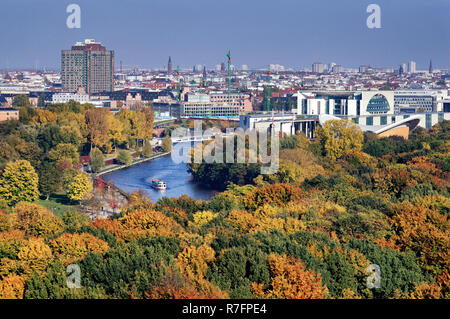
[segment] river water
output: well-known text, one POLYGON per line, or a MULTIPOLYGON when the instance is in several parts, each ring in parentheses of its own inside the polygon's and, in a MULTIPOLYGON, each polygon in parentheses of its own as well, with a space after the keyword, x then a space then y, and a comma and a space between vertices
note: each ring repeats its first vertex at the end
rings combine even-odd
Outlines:
MULTIPOLYGON (((119 188, 128 193, 138 190, 142 190, 154 202, 165 196, 170 197, 179 197, 185 194, 195 199, 209 200, 213 195, 215 190, 206 188, 193 182, 192 177, 187 171, 187 167, 186 163, 177 163, 173 161, 171 155, 167 155, 162 157, 156 158, 148 161, 106 174, 102 177, 107 181, 111 181, 119 188), (156 190, 151 187, 151 180, 155 178, 160 179, 166 182, 168 188, 164 191, 156 190)), ((185 143, 178 144, 190 145, 185 143)))

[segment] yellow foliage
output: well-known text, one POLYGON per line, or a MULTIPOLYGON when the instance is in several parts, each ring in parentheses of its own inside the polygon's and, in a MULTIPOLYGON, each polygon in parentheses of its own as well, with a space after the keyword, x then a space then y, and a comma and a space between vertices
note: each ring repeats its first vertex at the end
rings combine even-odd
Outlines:
POLYGON ((95 253, 102 254, 106 253, 109 247, 107 243, 88 233, 76 234, 64 233, 63 235, 49 242, 49 245, 57 258, 65 265, 71 264, 78 260, 83 259, 86 254, 90 252, 95 253))
POLYGON ((216 213, 215 215, 213 212, 209 211, 201 211, 196 213, 193 216, 193 224, 197 226, 197 227, 201 227, 207 224, 219 215, 216 213))
POLYGON ((29 274, 35 271, 38 273, 42 273, 46 268, 51 261, 53 257, 52 251, 49 246, 45 244, 43 239, 39 238, 30 238, 20 249, 18 254, 18 258, 22 265, 26 274, 29 274))
POLYGON ((275 216, 277 214, 277 210, 273 207, 271 205, 265 204, 266 205, 257 208, 253 214, 254 214, 254 216, 259 218, 275 216))
POLYGON ((61 219, 57 217, 49 210, 37 204, 25 202, 20 202, 14 207, 13 212, 15 220, 14 228, 22 230, 28 235, 41 236, 45 237, 57 234, 63 229, 63 223, 61 219))
POLYGON ((341 120, 331 120, 324 123, 323 126, 316 129, 316 133, 321 142, 326 153, 329 158, 334 161, 342 157, 346 151, 356 149, 354 150, 361 150, 363 142, 363 134, 360 128, 349 119, 343 119, 341 120))
POLYGON ((71 182, 68 187, 67 194, 70 200, 77 201, 88 199, 92 197, 92 193, 93 187, 91 181, 86 173, 82 172, 75 176, 71 182))
POLYGON ((205 279, 205 275, 208 268, 208 263, 214 262, 215 256, 215 252, 210 246, 203 244, 197 247, 192 245, 184 248, 182 252, 177 256, 176 263, 180 271, 185 277, 189 283, 201 293, 207 295, 212 295, 216 298, 228 298, 228 294, 205 279))

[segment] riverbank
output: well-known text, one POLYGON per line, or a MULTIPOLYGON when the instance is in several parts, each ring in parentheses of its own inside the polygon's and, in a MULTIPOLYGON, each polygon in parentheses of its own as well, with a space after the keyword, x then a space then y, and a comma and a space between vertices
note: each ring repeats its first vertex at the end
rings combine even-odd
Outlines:
POLYGON ((170 152, 165 152, 163 153, 153 154, 153 155, 147 158, 141 159, 134 161, 129 165, 115 165, 108 167, 105 168, 96 174, 97 176, 101 176, 107 173, 109 173, 138 164, 163 156, 170 154, 170 152))

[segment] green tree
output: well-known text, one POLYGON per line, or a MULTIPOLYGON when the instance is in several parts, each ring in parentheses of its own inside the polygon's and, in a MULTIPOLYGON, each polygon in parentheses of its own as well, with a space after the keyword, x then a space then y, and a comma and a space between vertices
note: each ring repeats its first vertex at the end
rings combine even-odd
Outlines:
POLYGON ((152 146, 149 141, 146 141, 146 142, 143 147, 142 152, 143 155, 148 158, 149 157, 152 155, 153 149, 152 151, 152 146))
POLYGON ((57 145, 61 143, 63 143, 63 138, 61 132, 61 130, 59 126, 54 124, 48 124, 39 130, 39 132, 37 136, 37 142, 39 146, 44 152, 44 153, 55 147, 57 145))
POLYGON ((15 162, 9 162, 0 178, 0 197, 8 202, 9 205, 13 205, 21 201, 34 201, 38 199, 39 195, 38 185, 39 181, 38 175, 33 167, 27 160, 19 160, 15 162))
POLYGON ((172 149, 172 141, 169 135, 167 135, 163 138, 161 146, 165 152, 170 152, 172 149))
POLYGON ((21 106, 19 109, 19 121, 24 124, 29 124, 34 116, 36 115, 36 110, 28 105, 24 106, 21 106))
POLYGON ((103 153, 97 148, 93 148, 95 149, 92 149, 89 155, 90 156, 90 160, 89 163, 92 171, 94 172, 98 172, 105 164, 105 159, 103 153))
POLYGON ((38 99, 38 103, 37 106, 40 107, 44 107, 45 105, 45 96, 44 92, 42 92, 39 97, 38 99))
POLYGON ((57 147, 53 149, 48 153, 48 157, 55 162, 66 161, 71 162, 72 166, 76 166, 78 164, 79 160, 79 154, 76 147, 74 145, 65 143, 61 143, 56 146, 57 147))
POLYGON ((12 104, 14 106, 20 107, 24 106, 26 107, 30 106, 29 100, 27 95, 23 94, 20 94, 15 96, 12 104))
POLYGON ((42 194, 46 195, 46 200, 48 200, 51 194, 55 193, 61 189, 62 183, 62 174, 61 170, 57 169, 56 163, 52 162, 43 162, 39 170, 39 188, 42 194))
POLYGON ((129 151, 124 150, 120 150, 118 154, 116 159, 120 164, 124 164, 128 166, 129 165, 132 163, 132 157, 129 151))
POLYGON ((323 153, 333 161, 340 158, 344 153, 345 151, 352 150, 361 150, 364 136, 360 128, 350 120, 346 119, 340 120, 330 120, 324 123, 322 127, 318 127, 316 131, 322 146, 323 153))

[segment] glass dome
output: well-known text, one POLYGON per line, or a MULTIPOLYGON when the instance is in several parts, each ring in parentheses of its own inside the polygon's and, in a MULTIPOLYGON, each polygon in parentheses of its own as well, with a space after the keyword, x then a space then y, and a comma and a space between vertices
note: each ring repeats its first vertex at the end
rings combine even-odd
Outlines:
POLYGON ((389 104, 385 96, 381 94, 377 94, 371 98, 367 106, 367 112, 374 114, 387 113, 390 109, 389 104))

